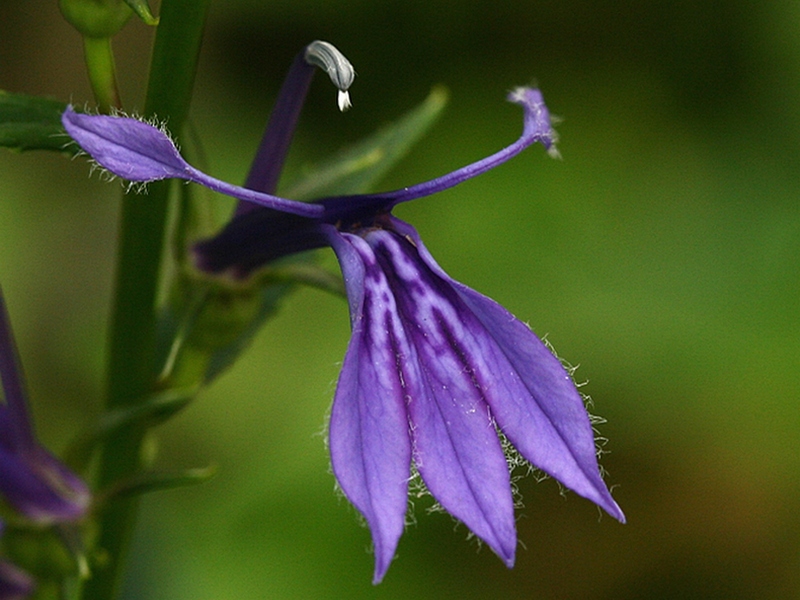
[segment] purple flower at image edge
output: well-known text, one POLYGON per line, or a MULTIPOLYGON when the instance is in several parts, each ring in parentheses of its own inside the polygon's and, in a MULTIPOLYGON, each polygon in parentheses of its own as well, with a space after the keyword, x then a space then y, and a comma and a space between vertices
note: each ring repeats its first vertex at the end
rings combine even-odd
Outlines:
POLYGON ((27 520, 40 525, 77 521, 85 514, 91 500, 90 491, 83 481, 43 447, 36 438, 29 412, 21 365, 17 353, 9 316, 0 289, 0 374, 5 403, 0 405, 0 495, 27 520))
MULTIPOLYGON (((23 520, 42 526, 80 521, 88 509, 91 499, 90 491, 84 482, 39 444, 36 438, 29 412, 22 371, 3 294, 0 289, 0 377, 5 402, 0 404, 0 494, 7 504, 17 512, 23 520)), ((0 558, 0 600, 20 600, 33 594, 36 587, 34 579, 9 561, 0 558)), ((3 534, 3 524, 0 520, 0 538, 3 534)))
POLYGON ((451 279, 431 257, 414 228, 390 214, 394 205, 445 190, 493 168, 537 142, 551 151, 555 136, 541 93, 533 88, 517 88, 507 98, 525 111, 521 138, 499 152, 439 178, 391 192, 323 198, 307 204, 272 195, 312 70, 307 50, 295 62, 285 82, 245 187, 231 186, 198 171, 185 162, 167 136, 154 127, 133 119, 79 114, 68 108, 62 119, 68 132, 101 166, 121 177, 142 181, 176 177, 201 184, 241 200, 235 216, 217 236, 194 246, 197 268, 240 278, 268 262, 296 252, 326 246, 333 248, 341 267, 349 302, 352 333, 335 394, 329 426, 329 443, 334 474, 345 495, 365 517, 371 529, 376 558, 374 582, 379 582, 386 573, 404 529, 412 462, 433 497, 495 551, 509 568, 514 563, 517 541, 509 470, 499 431, 528 462, 624 522, 624 516, 600 476, 593 429, 581 396, 563 365, 529 328, 494 301, 451 279))

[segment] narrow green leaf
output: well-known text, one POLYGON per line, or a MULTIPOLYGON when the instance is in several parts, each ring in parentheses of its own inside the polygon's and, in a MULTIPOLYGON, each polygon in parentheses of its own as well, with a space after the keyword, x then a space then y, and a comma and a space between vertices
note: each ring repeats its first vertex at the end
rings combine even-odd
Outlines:
POLYGON ((149 472, 141 473, 122 480, 98 494, 96 502, 101 505, 112 500, 123 498, 133 498, 148 493, 190 486, 205 483, 215 476, 217 472, 217 467, 213 465, 203 468, 189 469, 179 473, 149 472))
POLYGON ((80 151, 76 144, 69 144, 70 140, 61 124, 61 115, 66 107, 65 103, 49 98, 11 93, 0 90, 0 146, 19 151, 36 149, 60 151, 74 154, 80 151))
POLYGON ((172 389, 154 394, 144 399, 140 403, 111 410, 102 415, 96 424, 77 439, 68 449, 65 456, 66 463, 80 472, 88 466, 94 452, 109 438, 128 428, 135 427, 149 428, 164 422, 182 409, 193 399, 197 392, 197 388, 190 389, 172 389))
POLYGON ((125 0, 125 2, 145 24, 152 26, 158 25, 159 21, 158 17, 154 17, 151 12, 148 4, 146 0, 125 0))

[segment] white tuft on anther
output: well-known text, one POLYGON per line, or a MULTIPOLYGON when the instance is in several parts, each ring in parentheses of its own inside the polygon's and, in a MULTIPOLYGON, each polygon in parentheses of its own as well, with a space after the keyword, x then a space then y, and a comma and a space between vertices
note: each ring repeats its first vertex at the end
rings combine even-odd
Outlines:
POLYGON ((337 100, 339 109, 342 113, 346 111, 353 106, 352 105, 348 91, 339 91, 337 100))

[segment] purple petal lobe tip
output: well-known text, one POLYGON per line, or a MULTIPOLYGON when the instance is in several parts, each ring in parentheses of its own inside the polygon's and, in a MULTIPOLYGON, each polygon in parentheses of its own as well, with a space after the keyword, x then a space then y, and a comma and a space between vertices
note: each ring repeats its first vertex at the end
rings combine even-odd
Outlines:
POLYGON ((186 178, 188 165, 183 159, 171 139, 160 129, 152 125, 133 118, 82 114, 68 107, 62 117, 62 122, 67 132, 101 167, 126 180, 138 182, 146 182, 169 178, 186 178))

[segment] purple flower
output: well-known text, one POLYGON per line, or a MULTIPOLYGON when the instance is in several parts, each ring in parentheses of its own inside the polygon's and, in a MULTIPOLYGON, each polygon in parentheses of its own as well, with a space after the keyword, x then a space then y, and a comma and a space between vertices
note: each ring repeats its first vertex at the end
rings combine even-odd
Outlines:
POLYGON ((34 580, 28 574, 7 561, 0 560, 0 600, 22 600, 29 597, 34 591, 36 587, 34 580))
MULTIPOLYGON (((329 433, 333 471, 344 493, 365 517, 372 533, 376 557, 374 582, 384 577, 403 531, 412 463, 436 500, 486 542, 510 568, 515 561, 516 535, 509 471, 498 431, 528 461, 624 523, 624 516, 600 476, 592 427, 579 392, 561 363, 528 327, 495 302, 450 278, 431 257, 413 227, 390 215, 396 204, 442 191, 493 168, 538 141, 551 151, 555 135, 540 91, 518 87, 507 98, 524 109, 523 133, 517 141, 491 156, 434 180, 387 193, 324 198, 311 203, 294 202, 272 195, 313 70, 313 44, 293 63, 244 189, 220 182, 189 167, 163 132, 136 120, 65 112, 63 122, 68 132, 100 165, 118 175, 140 181, 176 176, 240 198, 237 214, 220 234, 195 246, 196 265, 204 271, 244 277, 263 264, 289 254, 323 246, 332 246, 341 266, 349 301, 352 332, 332 406, 329 433)), ((349 64, 321 59, 337 87, 349 64)), ((327 44, 326 51, 338 58, 338 52, 327 44)))
POLYGON ((37 441, 29 414, 20 363, 18 359, 9 317, 0 290, 0 377, 6 404, 0 404, 0 495, 17 511, 29 520, 39 524, 50 524, 77 520, 82 517, 88 507, 91 497, 87 485, 53 456, 37 441))

